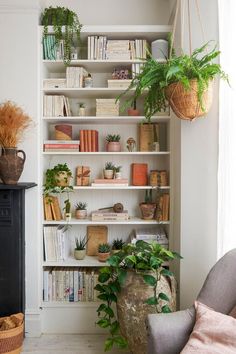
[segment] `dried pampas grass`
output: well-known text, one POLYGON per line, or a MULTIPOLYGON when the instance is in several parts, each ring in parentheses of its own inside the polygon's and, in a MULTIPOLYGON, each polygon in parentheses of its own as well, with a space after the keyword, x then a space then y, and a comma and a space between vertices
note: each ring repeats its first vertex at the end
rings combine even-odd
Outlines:
POLYGON ((11 101, 4 102, 0 106, 0 144, 3 148, 16 147, 21 140, 23 136, 24 131, 28 128, 32 122, 32 120, 21 108, 11 101))

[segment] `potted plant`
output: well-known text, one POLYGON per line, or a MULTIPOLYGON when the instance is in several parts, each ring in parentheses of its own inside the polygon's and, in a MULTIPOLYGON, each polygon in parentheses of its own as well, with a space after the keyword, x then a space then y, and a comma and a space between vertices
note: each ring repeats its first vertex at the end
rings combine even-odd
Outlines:
POLYGON ((121 173, 122 166, 114 166, 114 169, 115 179, 121 179, 122 176, 121 173))
POLYGON ((107 243, 103 243, 98 245, 98 260, 101 262, 107 262, 105 261, 109 258, 111 249, 110 245, 107 243))
POLYGON ((64 216, 66 221, 69 222, 71 221, 71 204, 69 198, 65 200, 64 203, 64 207, 63 209, 65 212, 64 216))
POLYGON ((44 191, 47 192, 52 192, 57 193, 61 191, 66 188, 67 189, 73 189, 73 187, 69 186, 71 178, 72 178, 72 173, 70 169, 66 163, 64 164, 59 164, 55 165, 52 169, 47 169, 46 174, 46 178, 44 186, 44 191))
POLYGON ((87 216, 87 203, 83 202, 78 202, 80 203, 77 203, 75 207, 76 211, 75 215, 76 217, 76 219, 85 219, 87 216))
POLYGON ((131 89, 135 90, 133 97, 125 103, 127 105, 133 102, 145 92, 147 93, 144 99, 144 110, 147 120, 150 121, 152 116, 156 113, 165 110, 168 102, 175 113, 179 118, 191 120, 206 114, 210 108, 212 100, 212 87, 213 79, 218 76, 223 79, 228 80, 227 76, 222 70, 220 65, 212 62, 221 53, 214 48, 205 54, 203 53, 209 46, 209 42, 200 48, 195 49, 191 55, 183 54, 179 56, 174 54, 162 64, 151 57, 147 58, 142 68, 141 73, 136 76, 132 81, 129 87, 121 96, 131 89))
POLYGON ((64 46, 64 57, 63 59, 65 64, 69 64, 71 60, 71 56, 73 44, 73 40, 74 36, 76 36, 78 44, 80 43, 80 34, 82 26, 76 13, 68 8, 62 7, 51 7, 45 8, 43 14, 42 12, 42 17, 41 22, 44 27, 43 34, 45 39, 48 33, 48 26, 53 26, 55 37, 57 47, 62 39, 63 40, 64 46), (65 26, 65 32, 63 33, 62 26, 65 26))
POLYGON ((0 146, 2 150, 0 158, 0 177, 4 184, 16 184, 18 181, 22 173, 26 156, 24 150, 18 150, 17 147, 22 138, 24 133, 29 127, 32 121, 32 120, 21 108, 11 101, 4 102, 0 106, 0 146), (22 157, 18 156, 21 152, 22 157))
POLYGON ((120 251, 125 244, 125 243, 122 239, 116 238, 117 239, 113 240, 111 250, 112 248, 112 254, 114 254, 120 251))
POLYGON ((97 324, 102 328, 106 328, 109 332, 108 338, 105 341, 105 351, 111 350, 114 345, 124 349, 128 345, 131 352, 137 354, 143 354, 147 352, 147 337, 145 323, 146 314, 159 312, 166 313, 176 310, 176 283, 172 273, 164 267, 166 263, 181 257, 175 252, 171 252, 160 245, 156 242, 149 243, 142 241, 137 241, 136 244, 125 244, 120 252, 110 257, 107 261, 110 266, 99 269, 98 284, 94 287, 99 293, 98 298, 104 302, 97 308, 98 318, 97 324), (117 319, 114 311, 113 304, 116 304, 117 314, 117 319))
POLYGON ((104 178, 107 179, 113 179, 114 175, 114 164, 111 162, 106 162, 104 172, 104 178))
POLYGON ((128 116, 139 116, 140 114, 139 110, 136 108, 136 99, 134 99, 134 101, 132 103, 132 107, 130 108, 128 108, 128 116))
POLYGON ((106 150, 109 152, 119 152, 121 151, 121 147, 120 140, 121 138, 119 134, 118 135, 114 134, 115 135, 109 134, 106 137, 106 150))
POLYGON ((80 260, 84 259, 86 254, 86 245, 88 241, 87 236, 86 238, 86 234, 84 237, 79 239, 77 238, 76 237, 75 242, 76 246, 74 250, 74 255, 75 259, 80 260))
POLYGON ((150 220, 154 218, 156 209, 156 203, 153 203, 152 200, 152 190, 150 189, 151 190, 146 190, 145 195, 145 202, 139 204, 141 211, 143 220, 150 220))

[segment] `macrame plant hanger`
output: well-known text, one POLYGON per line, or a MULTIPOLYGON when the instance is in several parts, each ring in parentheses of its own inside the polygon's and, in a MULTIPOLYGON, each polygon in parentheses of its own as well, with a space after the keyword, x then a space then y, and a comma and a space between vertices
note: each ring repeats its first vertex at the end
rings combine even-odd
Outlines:
MULTIPOLYGON (((176 31, 178 15, 180 10, 180 5, 182 9, 182 20, 181 43, 182 47, 184 43, 185 19, 186 8, 187 8, 188 36, 188 40, 189 54, 191 57, 193 48, 192 47, 192 33, 191 12, 190 1, 194 1, 197 15, 201 30, 201 34, 203 39, 203 42, 206 43, 205 38, 205 34, 201 17, 199 5, 198 0, 176 0, 176 7, 173 25, 173 29, 172 33, 170 49, 170 58, 172 57, 176 31)), ((167 97, 169 102, 172 109, 175 113, 180 119, 188 120, 192 121, 197 117, 201 116, 205 114, 205 112, 202 112, 200 102, 196 99, 188 103, 192 106, 193 113, 189 116, 184 114, 179 107, 181 105, 176 105, 176 101, 175 96, 179 97, 177 92, 181 91, 182 99, 183 95, 182 85, 179 81, 177 84, 171 84, 176 86, 171 90, 167 89, 167 97)), ((210 104, 212 92, 210 88, 209 91, 209 102, 210 104)), ((187 102, 185 98, 182 103, 182 106, 187 106, 187 102)), ((196 87, 191 88, 195 93, 196 98, 196 87)), ((207 95, 205 98, 208 99, 207 95)), ((207 52, 207 47, 205 49, 207 52)))

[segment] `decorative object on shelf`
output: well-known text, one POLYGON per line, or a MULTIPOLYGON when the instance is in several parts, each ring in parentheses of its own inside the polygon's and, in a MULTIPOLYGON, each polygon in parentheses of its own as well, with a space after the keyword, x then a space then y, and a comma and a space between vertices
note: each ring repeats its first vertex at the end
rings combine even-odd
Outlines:
POLYGON ((106 151, 111 152, 120 152, 121 150, 121 145, 120 140, 121 138, 119 134, 108 134, 106 137, 106 151))
POLYGON ((89 166, 78 166, 76 169, 76 185, 79 186, 89 186, 90 182, 90 175, 91 171, 89 166))
POLYGON ((0 105, 0 147, 2 148, 2 152, 0 158, 0 177, 4 184, 16 184, 21 176, 23 170, 26 157, 24 150, 18 150, 17 146, 22 139, 24 132, 31 126, 32 120, 21 108, 14 103, 10 101, 6 101, 0 105), (22 157, 17 155, 22 154, 22 157))
POLYGON ((82 26, 80 23, 78 16, 75 12, 67 8, 63 7, 51 7, 45 8, 43 13, 41 22, 44 27, 43 35, 45 41, 48 34, 48 26, 53 26, 56 47, 58 47, 61 42, 63 45, 63 59, 65 64, 69 64, 72 58, 71 56, 74 37, 76 35, 77 42, 80 43, 80 33, 82 26), (61 27, 65 26, 65 32, 64 34, 61 27))
POLYGON ((45 196, 43 197, 44 207, 44 219, 48 221, 52 221, 53 220, 58 221, 62 220, 62 215, 58 199, 58 197, 50 195, 51 196, 45 196))
POLYGON ((140 114, 139 110, 136 108, 136 98, 132 103, 132 108, 128 108, 127 113, 128 111, 128 116, 139 116, 140 114))
POLYGON ((123 166, 114 166, 114 169, 115 179, 121 179, 122 177, 121 171, 122 167, 123 166))
POLYGON ((154 123, 141 123, 139 126, 139 150, 142 151, 160 151, 156 148, 160 148, 159 141, 159 125, 158 123, 152 124, 154 123))
POLYGON ((139 204, 142 215, 142 218, 145 220, 150 220, 154 219, 156 208, 157 207, 156 203, 153 203, 152 200, 152 190, 146 190, 145 193, 145 202, 139 204))
POLYGON ((99 134, 97 130, 80 130, 80 151, 83 152, 98 152, 99 150, 99 134))
POLYGON ((63 209, 65 212, 64 217, 66 221, 66 222, 70 222, 71 220, 71 204, 69 199, 65 200, 64 203, 65 205, 63 209))
POLYGON ((80 202, 76 204, 75 209, 75 215, 76 219, 86 219, 87 215, 87 203, 83 202, 80 202))
POLYGON ((85 88, 89 88, 93 87, 93 81, 92 77, 90 73, 88 73, 88 75, 84 77, 84 86, 85 88))
POLYGON ((131 72, 129 68, 130 67, 117 67, 116 69, 115 67, 112 73, 112 79, 115 80, 127 80, 131 78, 131 72))
POLYGON ((132 173, 132 185, 137 186, 144 186, 148 184, 148 164, 144 163, 132 163, 131 167, 132 173))
POLYGON ((157 195, 156 212, 156 219, 158 222, 169 221, 169 211, 170 197, 168 193, 160 194, 160 191, 157 195))
POLYGON ((85 235, 82 239, 80 236, 80 239, 76 238, 75 241, 76 246, 74 250, 74 255, 75 259, 80 260, 84 259, 86 254, 86 247, 88 240, 87 236, 85 235))
POLYGON ((106 262, 110 255, 111 248, 109 244, 107 243, 103 243, 98 245, 98 260, 101 262, 106 262))
POLYGON ((108 79, 107 81, 108 83, 108 88, 124 89, 124 90, 128 88, 131 83, 132 80, 131 79, 129 80, 123 80, 119 79, 117 80, 111 79, 112 80, 108 79))
POLYGON ((83 103, 79 103, 79 114, 77 115, 81 116, 85 116, 86 114, 85 108, 85 104, 83 103))
POLYGON ((151 170, 150 173, 149 180, 149 184, 154 187, 159 186, 161 187, 166 186, 168 185, 167 172, 166 170, 160 170, 162 171, 155 170, 151 170))
POLYGON ((128 185, 128 180, 127 178, 115 179, 107 179, 103 178, 105 179, 95 179, 91 186, 95 187, 106 187, 113 186, 114 188, 119 187, 129 186, 128 185))
POLYGON ((168 59, 169 55, 169 44, 168 40, 162 39, 157 39, 151 43, 151 52, 153 59, 165 61, 168 59))
POLYGON ((134 138, 131 137, 127 139, 127 143, 126 146, 128 151, 130 152, 134 152, 136 148, 136 142, 134 138))
POLYGON ((64 140, 62 141, 72 140, 72 125, 61 124, 59 125, 55 125, 55 140, 64 140))
POLYGON ((0 339, 2 351, 5 353, 10 353, 19 354, 23 351, 22 350, 24 335, 24 314, 22 313, 18 313, 7 317, 1 317, 0 320, 0 339))
MULTIPOLYGON (((92 221, 98 221, 96 222, 103 221, 125 221, 129 220, 129 215, 127 210, 115 211, 113 206, 113 208, 102 208, 96 211, 92 212, 91 217, 92 215, 92 221)), ((121 203, 122 207, 123 209, 123 205, 121 203)))
POLYGON ((104 170, 103 171, 105 180, 106 179, 113 179, 114 175, 114 164, 111 162, 106 162, 104 170))
POLYGON ((115 203, 112 207, 108 207, 100 208, 99 211, 104 210, 110 210, 116 213, 122 213, 124 211, 124 207, 122 203, 115 203))
POLYGON ((113 254, 117 253, 121 251, 123 246, 125 245, 125 243, 122 239, 116 238, 117 239, 113 240, 111 250, 112 248, 112 254, 113 254))
POLYGON ((108 237, 108 230, 107 226, 100 225, 98 226, 87 226, 87 235, 88 239, 87 248, 87 255, 90 256, 97 256, 98 252, 98 245, 102 243, 107 243, 108 237))
POLYGON ((105 99, 96 99, 96 116, 107 117, 114 117, 119 116, 119 100, 117 99, 103 98, 105 99))
POLYGON ((176 282, 172 272, 164 268, 165 263, 181 257, 175 252, 171 252, 155 242, 148 243, 143 241, 137 241, 135 245, 131 244, 125 244, 120 252, 110 257, 107 261, 110 266, 102 268, 99 272, 98 283, 95 288, 99 293, 98 298, 104 302, 97 308, 98 318, 97 324, 102 328, 106 328, 109 332, 109 337, 105 342, 105 351, 111 350, 114 345, 123 348, 128 346, 131 352, 137 354, 142 354, 147 353, 147 336, 145 322, 147 314, 152 313, 167 313, 176 310, 176 282), (113 310, 113 303, 117 305, 117 319, 113 310))
POLYGON ((64 164, 60 164, 56 165, 51 169, 47 169, 46 174, 46 178, 44 186, 44 193, 47 197, 50 193, 59 193, 64 192, 62 191, 68 192, 71 190, 73 190, 73 186, 70 186, 70 181, 72 177, 72 173, 70 169, 66 163, 64 164))
POLYGON ((77 60, 78 58, 78 51, 77 47, 72 47, 71 50, 71 60, 77 60))

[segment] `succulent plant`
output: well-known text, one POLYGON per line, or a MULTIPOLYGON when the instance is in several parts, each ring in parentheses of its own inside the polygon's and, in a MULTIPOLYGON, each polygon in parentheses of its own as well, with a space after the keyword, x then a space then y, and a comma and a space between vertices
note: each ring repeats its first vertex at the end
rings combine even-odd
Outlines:
POLYGON ((87 206, 87 203, 85 202, 80 202, 76 204, 75 207, 76 210, 86 210, 87 206))
POLYGON ((113 163, 111 162, 106 162, 105 166, 105 170, 114 170, 114 166, 115 167, 113 163))
POLYGON ((101 253, 109 253, 111 249, 110 245, 107 243, 102 243, 104 244, 99 244, 98 247, 98 252, 101 253))
POLYGON ((121 171, 122 167, 123 166, 114 166, 114 170, 116 173, 121 171))
POLYGON ((109 134, 106 136, 106 141, 109 142, 119 142, 121 138, 119 134, 118 135, 114 134, 115 135, 109 134))
POLYGON ((82 238, 80 236, 80 239, 76 238, 75 239, 75 243, 76 245, 75 250, 84 250, 88 241, 88 239, 86 235, 82 238))
POLYGON ((112 244, 112 250, 121 250, 122 248, 125 243, 122 239, 121 239, 118 238, 114 240, 112 244))

